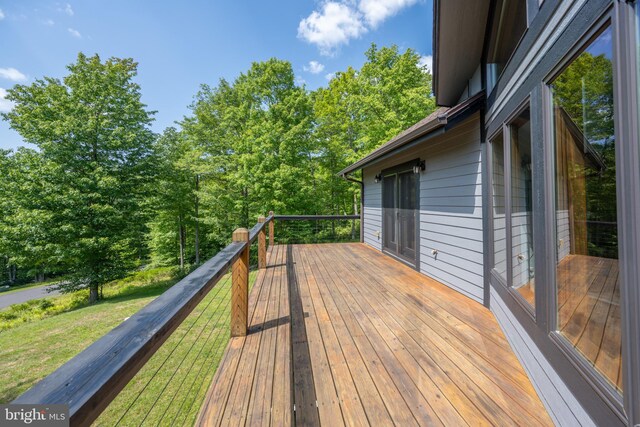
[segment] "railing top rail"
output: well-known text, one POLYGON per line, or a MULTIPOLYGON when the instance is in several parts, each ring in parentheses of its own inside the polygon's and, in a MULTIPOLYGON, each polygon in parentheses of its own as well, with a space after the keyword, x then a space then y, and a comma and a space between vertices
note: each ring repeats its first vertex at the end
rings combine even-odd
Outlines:
POLYGON ((250 233, 249 242, 252 243, 255 241, 258 236, 258 235, 263 228, 267 226, 268 223, 274 219, 273 215, 266 217, 264 222, 261 223, 259 222, 250 229, 250 233))
POLYGON ((99 415, 179 325, 224 275, 246 247, 246 243, 234 241, 216 255, 162 294, 157 298, 16 399, 13 403, 34 404, 69 404, 71 425, 88 425, 99 415))
POLYGON ((360 215, 274 215, 275 220, 285 221, 306 220, 347 220, 360 219, 360 215))

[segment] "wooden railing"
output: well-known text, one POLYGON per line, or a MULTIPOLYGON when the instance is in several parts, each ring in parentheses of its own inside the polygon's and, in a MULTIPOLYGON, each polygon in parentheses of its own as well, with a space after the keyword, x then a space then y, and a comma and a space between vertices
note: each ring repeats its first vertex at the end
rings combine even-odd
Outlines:
POLYGON ((266 242, 265 227, 269 225, 271 242, 273 243, 273 213, 267 217, 260 217, 258 222, 251 230, 239 229, 233 233, 233 242, 213 257, 150 303, 16 399, 11 403, 20 404, 69 404, 70 425, 88 425, 94 421, 199 303, 231 268, 232 276, 231 336, 241 336, 247 334, 247 318, 249 263, 249 253, 252 241, 258 240, 258 256, 260 269, 266 267, 266 242))
MULTIPOLYGON (((231 283, 230 334, 235 337, 247 335, 248 320, 249 262, 252 244, 257 241, 257 263, 259 270, 267 267, 267 227, 269 236, 269 246, 279 243, 275 237, 276 221, 281 228, 284 224, 327 221, 335 225, 336 221, 351 221, 351 229, 355 230, 355 222, 361 218, 357 215, 335 216, 275 216, 271 211, 268 217, 260 216, 255 226, 249 230, 241 228, 234 231, 232 242, 213 257, 150 303, 16 399, 11 403, 20 404, 69 404, 70 425, 89 425, 107 408, 109 404, 216 285, 231 269, 231 283)), ((288 237, 284 236, 282 243, 295 243, 288 237)))

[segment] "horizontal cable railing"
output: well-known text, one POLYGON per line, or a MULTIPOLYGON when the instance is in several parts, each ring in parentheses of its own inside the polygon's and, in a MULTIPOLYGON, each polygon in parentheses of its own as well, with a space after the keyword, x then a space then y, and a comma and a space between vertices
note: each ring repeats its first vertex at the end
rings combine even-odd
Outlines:
POLYGON ((180 424, 187 419, 177 420, 181 413, 183 418, 194 418, 202 402, 201 389, 209 385, 196 375, 188 379, 181 375, 179 381, 197 391, 187 392, 168 386, 181 369, 208 370, 209 380, 213 366, 206 364, 207 358, 199 358, 203 351, 210 358, 219 359, 229 337, 246 335, 247 323, 247 298, 249 282, 249 253, 252 242, 258 241, 259 268, 266 267, 266 242, 265 229, 274 217, 260 218, 258 224, 250 230, 239 229, 234 232, 233 242, 160 296, 13 401, 16 404, 69 404, 70 425, 90 425, 108 406, 134 377, 133 392, 129 391, 129 404, 120 414, 110 414, 106 426, 121 423, 128 416, 132 416, 135 424, 141 424, 150 417, 158 423, 170 417, 176 417, 170 424, 180 424), (146 407, 136 408, 142 395, 149 389, 159 391, 146 407), (135 376, 161 348, 158 355, 140 376, 135 376), (213 348, 206 349, 201 340, 212 342, 213 348), (170 338, 169 347, 162 346, 170 338))
POLYGON ((250 271, 253 266, 263 270, 267 263, 267 230, 269 246, 281 244, 360 241, 360 217, 356 215, 332 216, 275 215, 271 212, 268 217, 259 217, 257 225, 249 229, 234 230, 232 243, 154 300, 16 399, 13 404, 69 404, 70 425, 171 425, 190 425, 194 423, 213 377, 231 336, 246 336, 248 324, 248 291, 257 274, 250 271))
POLYGON ((618 258, 618 247, 617 222, 597 221, 586 220, 587 240, 587 255, 609 258, 618 258))
POLYGON ((275 229, 275 243, 282 244, 321 243, 332 243, 359 242, 361 238, 360 215, 274 215, 275 229))

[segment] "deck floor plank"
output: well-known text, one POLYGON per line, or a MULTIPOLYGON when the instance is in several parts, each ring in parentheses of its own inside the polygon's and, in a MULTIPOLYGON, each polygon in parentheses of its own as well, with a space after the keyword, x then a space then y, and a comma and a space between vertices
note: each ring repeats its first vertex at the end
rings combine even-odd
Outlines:
POLYGON ((269 274, 271 281, 271 286, 268 298, 268 302, 264 328, 260 345, 259 354, 255 370, 256 373, 250 399, 247 420, 247 425, 266 425, 270 423, 276 348, 277 323, 279 311, 280 297, 280 292, 282 281, 280 276, 276 270, 271 270, 269 274))
POLYGON ((487 309, 437 282, 362 244, 279 245, 270 250, 267 269, 261 271, 250 295, 250 332, 248 336, 231 340, 203 403, 198 425, 423 425, 551 425, 550 419, 492 315, 487 309))
POLYGON ((286 284, 286 256, 283 246, 276 246, 280 252, 281 256, 275 260, 270 267, 275 269, 274 275, 280 282, 280 302, 278 314, 274 368, 273 389, 272 394, 271 425, 276 426, 291 425, 293 414, 292 391, 292 376, 290 335, 290 318, 289 290, 286 284))
POLYGON ((305 272, 307 289, 305 289, 309 296, 309 301, 312 305, 322 339, 328 363, 336 389, 336 398, 338 398, 345 424, 354 426, 367 425, 367 418, 350 371, 335 331, 332 325, 331 318, 320 294, 315 276, 312 271, 308 259, 300 253, 297 263, 301 263, 305 272))
MULTIPOLYGON (((394 425, 383 398, 380 394, 377 386, 385 381, 371 376, 370 369, 358 350, 351 331, 342 316, 327 286, 327 282, 331 281, 330 277, 316 282, 318 290, 323 301, 341 347, 358 393, 365 410, 368 422, 373 425, 386 426, 394 425)), ((314 257, 309 257, 309 263, 314 274, 325 277, 324 265, 318 263, 314 257)), ((408 413, 408 408, 403 402, 399 405, 393 405, 392 410, 399 406, 396 410, 400 413, 408 413)), ((391 393, 398 393, 394 388, 391 393)))
POLYGON ((310 294, 308 281, 312 279, 312 275, 307 270, 296 248, 292 246, 292 259, 296 273, 297 290, 304 315, 303 322, 292 325, 293 328, 302 327, 306 330, 308 350, 311 364, 316 400, 315 404, 317 408, 321 424, 336 426, 344 425, 344 420, 335 381, 331 371, 329 358, 327 353, 328 337, 323 337, 320 329, 319 322, 310 294))
POLYGON ((260 290, 254 305, 253 315, 249 322, 247 335, 244 339, 244 346, 237 369, 236 376, 232 384, 228 402, 225 408, 225 414, 221 424, 227 426, 245 425, 251 395, 254 388, 254 382, 256 371, 256 366, 260 352, 260 346, 263 336, 264 327, 266 320, 270 291, 273 283, 273 271, 267 270, 259 284, 260 290))
MULTIPOLYGON (((543 425, 546 419, 545 415, 533 410, 538 403, 537 398, 525 393, 500 370, 492 369, 490 364, 475 355, 461 352, 452 346, 451 342, 460 342, 450 335, 441 338, 432 328, 431 324, 422 322, 419 317, 419 306, 409 307, 401 305, 399 310, 394 294, 385 293, 383 284, 379 279, 370 281, 366 286, 356 280, 352 283, 358 291, 358 300, 368 300, 369 304, 376 307, 376 314, 391 326, 404 346, 410 350, 420 365, 430 367, 429 372, 441 370, 446 373, 445 388, 448 381, 458 388, 452 390, 454 397, 462 393, 468 397, 470 410, 466 411, 467 419, 471 424, 480 423, 476 412, 472 411, 474 406, 478 409, 494 424, 531 424, 534 420, 543 425)), ((376 267, 375 263, 365 262, 362 268, 371 269, 376 267)), ((443 389, 445 396, 447 391, 443 389)))

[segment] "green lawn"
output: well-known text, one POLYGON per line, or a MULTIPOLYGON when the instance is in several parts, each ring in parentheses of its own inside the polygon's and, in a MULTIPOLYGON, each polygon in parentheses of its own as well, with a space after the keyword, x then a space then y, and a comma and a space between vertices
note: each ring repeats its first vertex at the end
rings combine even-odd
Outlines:
MULTIPOLYGON (((229 338, 230 278, 228 274, 204 299, 112 403, 97 421, 96 425, 138 425, 142 422, 153 425, 192 425, 229 338)), ((147 304, 174 283, 178 279, 166 279, 167 271, 159 271, 156 276, 147 273, 143 280, 135 276, 105 290, 106 301, 48 317, 34 320, 13 327, 0 333, 0 403, 11 401, 20 394, 147 304)), ((251 273, 251 284, 255 279, 255 273, 251 273)))

